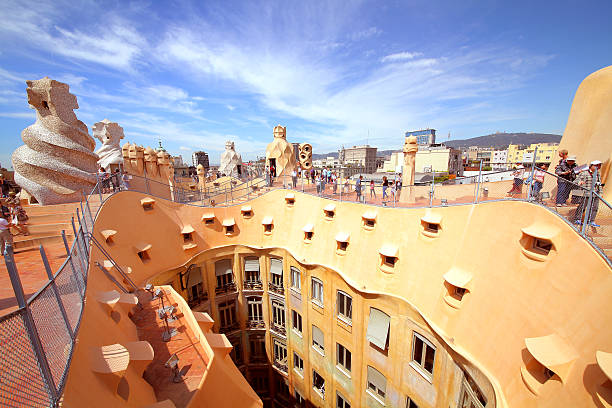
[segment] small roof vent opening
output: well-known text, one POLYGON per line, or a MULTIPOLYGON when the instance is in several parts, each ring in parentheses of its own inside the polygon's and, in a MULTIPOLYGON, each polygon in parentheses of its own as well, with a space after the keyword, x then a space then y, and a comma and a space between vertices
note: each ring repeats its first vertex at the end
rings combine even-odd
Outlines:
POLYGON ((436 237, 440 234, 442 227, 441 222, 443 217, 439 214, 431 212, 427 212, 421 219, 422 234, 429 237, 436 237))
POLYGON ((194 228, 190 225, 186 225, 182 228, 181 233, 183 237, 183 242, 186 243, 192 243, 193 241, 193 233, 195 232, 194 228))
POLYGON ((459 308, 466 293, 469 292, 472 278, 472 275, 468 272, 456 267, 452 267, 444 276, 446 292, 444 296, 445 303, 454 308, 459 308))
POLYGON ((215 220, 215 216, 214 213, 204 213, 201 219, 204 223, 206 225, 213 225, 215 220))
POLYGON ((154 209, 155 202, 156 202, 153 198, 147 197, 142 199, 141 198, 140 202, 142 206, 145 211, 150 211, 154 209))
POLYGON ((345 255, 348 247, 350 235, 349 233, 341 232, 336 235, 335 240, 336 238, 337 244, 336 253, 339 255, 345 255))
POLYGON ((314 233, 314 226, 312 223, 308 223, 310 224, 305 225, 303 229, 304 233, 304 242, 306 243, 310 243, 312 240, 314 233))
POLYGON ((538 395, 542 387, 548 381, 552 379, 560 380, 564 384, 567 382, 572 366, 578 355, 571 345, 569 344, 557 334, 550 334, 552 335, 534 338, 526 338, 525 342, 527 350, 524 350, 524 364, 521 368, 521 374, 523 381, 527 387, 533 394, 538 395))
POLYGON ((336 207, 335 204, 330 204, 323 208, 323 210, 325 215, 325 219, 327 220, 331 220, 334 218, 335 214, 336 207))
POLYGON ((152 246, 151 244, 143 243, 139 243, 135 245, 135 249, 137 253, 138 256, 143 263, 150 261, 150 254, 149 252, 152 246))
POLYGON ((253 211, 251 206, 249 205, 241 207, 241 213, 244 218, 251 218, 253 215, 253 211))
POLYGON ((292 193, 288 193, 285 197, 286 204, 289 206, 293 206, 295 202, 295 195, 292 193))
POLYGON ((557 252, 558 247, 560 230, 556 227, 550 225, 538 223, 535 223, 522 229, 522 236, 520 240, 523 254, 530 259, 542 262, 547 260, 557 252))
POLYGON ((104 239, 107 244, 107 245, 112 246, 114 243, 114 238, 113 238, 117 233, 117 231, 108 229, 110 230, 103 230, 100 232, 104 239))
POLYGON ((262 224, 264 228, 264 234, 269 235, 272 233, 273 227, 273 217, 271 216, 267 216, 262 220, 262 224))
POLYGON ((234 234, 235 232, 235 222, 234 218, 226 218, 228 219, 224 219, 222 224, 224 228, 225 234, 225 235, 229 236, 234 234))
POLYGON ((397 246, 386 244, 381 247, 379 251, 380 255, 380 264, 379 266, 382 271, 386 273, 394 273, 398 259, 398 250, 397 246))
POLYGON ((376 224, 377 213, 374 211, 366 211, 362 216, 362 227, 367 230, 373 230, 376 224))

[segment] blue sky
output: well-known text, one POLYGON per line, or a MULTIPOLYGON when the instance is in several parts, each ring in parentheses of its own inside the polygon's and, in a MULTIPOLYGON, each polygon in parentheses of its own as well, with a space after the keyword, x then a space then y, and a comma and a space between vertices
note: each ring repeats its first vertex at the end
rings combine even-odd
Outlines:
POLYGON ((20 131, 35 121, 34 112, 28 107, 24 80, 47 76, 67 83, 78 98, 77 116, 90 127, 105 117, 124 126, 127 141, 154 146, 160 136, 170 153, 190 158, 192 150, 207 150, 213 163, 218 163, 225 140, 233 140, 245 160, 263 154, 277 123, 285 125, 291 142, 311 142, 315 153, 334 151, 341 146, 368 143, 383 149, 401 147, 404 131, 432 127, 445 139, 449 132, 454 140, 500 131, 516 131, 562 133, 576 88, 585 76, 612 63, 612 1, 309 1, 195 1, 105 2, 56 0, 29 7, 22 1, 3 0, 0 12, 0 163, 8 168, 11 152, 21 144, 20 131))

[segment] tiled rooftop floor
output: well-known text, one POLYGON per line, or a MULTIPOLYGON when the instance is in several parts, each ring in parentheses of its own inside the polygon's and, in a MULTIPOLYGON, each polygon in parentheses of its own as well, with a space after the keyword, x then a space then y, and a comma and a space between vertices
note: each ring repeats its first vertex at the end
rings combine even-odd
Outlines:
MULTIPOLYGON (((178 319, 173 322, 169 323, 170 328, 176 328, 179 333, 168 342, 162 342, 162 334, 165 330, 164 321, 159 318, 157 310, 163 306, 160 299, 151 300, 151 294, 144 291, 138 291, 138 298, 144 308, 136 311, 132 319, 138 328, 139 339, 148 341, 152 345, 155 355, 154 359, 145 371, 144 377, 154 388, 158 401, 169 399, 173 401, 177 408, 186 406, 200 383, 207 366, 206 354, 192 330, 187 326, 185 320, 180 311, 176 312, 178 319), (185 381, 178 383, 172 381, 173 371, 165 366, 166 362, 175 352, 179 359, 179 367, 185 381)), ((169 306, 168 294, 164 294, 164 305, 169 306)))

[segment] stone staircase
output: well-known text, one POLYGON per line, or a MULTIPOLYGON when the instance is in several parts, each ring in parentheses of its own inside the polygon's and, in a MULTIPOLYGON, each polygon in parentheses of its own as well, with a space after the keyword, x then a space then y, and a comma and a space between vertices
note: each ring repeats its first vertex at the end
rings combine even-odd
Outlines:
POLYGON ((74 235, 71 222, 72 217, 76 217, 76 209, 79 208, 79 203, 71 203, 67 204, 51 205, 44 206, 36 205, 32 205, 24 207, 29 217, 28 223, 29 235, 13 235, 15 253, 37 248, 40 244, 63 243, 61 232, 64 229, 69 245, 70 245, 74 239, 74 235))

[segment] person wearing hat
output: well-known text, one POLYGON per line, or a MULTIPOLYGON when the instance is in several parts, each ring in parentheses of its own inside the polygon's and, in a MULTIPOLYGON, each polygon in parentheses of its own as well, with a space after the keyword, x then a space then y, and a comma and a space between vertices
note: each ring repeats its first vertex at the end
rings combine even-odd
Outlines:
POLYGON ((573 155, 568 157, 567 150, 564 149, 559 152, 561 159, 555 169, 555 173, 558 177, 557 182, 556 206, 567 206, 566 202, 569 197, 572 187, 571 183, 576 177, 574 170, 576 166, 576 156, 573 155))
POLYGON ((584 190, 585 194, 582 196, 578 207, 574 215, 574 223, 580 225, 584 222, 593 227, 597 227, 601 226, 594 222, 598 210, 599 198, 595 195, 593 195, 590 208, 587 219, 587 210, 590 194, 586 194, 588 192, 592 191, 599 194, 602 186, 601 182, 600 173, 602 162, 598 160, 595 160, 590 163, 588 170, 580 173, 577 178, 577 184, 581 186, 584 190))

